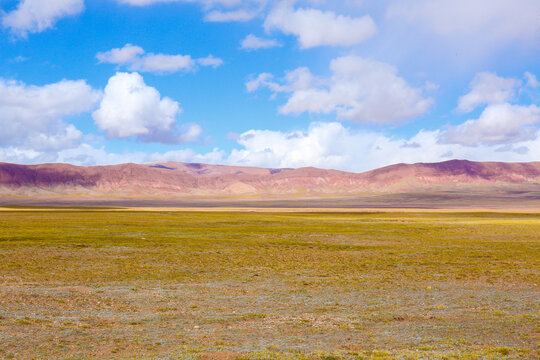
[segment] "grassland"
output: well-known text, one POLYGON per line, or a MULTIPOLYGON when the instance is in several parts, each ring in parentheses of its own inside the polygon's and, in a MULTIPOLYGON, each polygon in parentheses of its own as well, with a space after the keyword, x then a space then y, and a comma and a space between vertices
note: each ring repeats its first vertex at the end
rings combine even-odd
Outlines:
POLYGON ((94 358, 161 359, 273 359, 456 358, 538 358, 540 334, 540 214, 528 213, 447 213, 425 212, 316 213, 135 211, 99 210, 37 210, 7 209, 0 212, 0 358, 28 359, 39 358, 90 359, 94 358))

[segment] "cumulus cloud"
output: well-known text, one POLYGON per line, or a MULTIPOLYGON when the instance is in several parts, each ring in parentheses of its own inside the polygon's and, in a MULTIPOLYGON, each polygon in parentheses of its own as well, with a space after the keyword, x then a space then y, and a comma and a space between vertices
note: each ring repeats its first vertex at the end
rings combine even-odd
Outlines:
POLYGON ((492 104, 500 104, 511 100, 515 97, 517 88, 521 85, 521 81, 513 78, 506 78, 500 77, 493 73, 485 72, 481 72, 476 75, 470 84, 470 92, 459 98, 458 106, 458 110, 462 112, 468 112, 472 111, 481 105, 492 104))
POLYGON ((115 48, 105 52, 99 52, 96 56, 100 63, 107 63, 125 66, 131 71, 162 73, 173 73, 181 71, 188 71, 195 70, 198 65, 205 66, 217 67, 223 64, 222 60, 211 55, 203 58, 194 59, 189 55, 174 55, 145 53, 143 48, 131 44, 127 44, 121 48, 115 48))
MULTIPOLYGON (((232 164, 277 167, 298 167, 307 166, 341 168, 352 160, 353 152, 347 148, 351 143, 348 131, 340 123, 315 123, 306 131, 285 132, 265 130, 251 130, 240 135, 236 141, 244 148, 239 150, 233 150, 227 161, 232 164)), ((354 140, 358 140, 354 146, 358 151, 358 144, 364 149, 373 143, 372 133, 365 136, 361 135, 354 140)))
POLYGON ((21 82, 11 81, 0 79, 0 133, 0 146, 13 146, 23 149, 41 150, 67 148, 75 146, 82 137, 82 133, 72 125, 68 125, 61 120, 65 117, 75 115, 91 110, 101 97, 101 93, 93 89, 83 80, 74 81, 66 80, 42 86, 27 85, 21 82))
POLYGON ((480 144, 506 144, 519 142, 536 139, 537 130, 531 126, 540 122, 540 108, 534 105, 525 106, 502 103, 487 106, 478 119, 469 120, 460 125, 455 127, 451 127, 441 135, 441 142, 460 144, 467 146, 477 146, 480 144))
POLYGON ((65 124, 61 122, 58 122, 49 129, 49 132, 43 132, 39 133, 33 132, 29 134, 25 142, 27 146, 31 146, 35 150, 56 150, 73 148, 79 145, 83 138, 83 133, 77 129, 73 124, 65 124))
POLYGON ((284 114, 298 114, 303 112, 320 113, 327 113, 336 112, 339 118, 359 122, 391 123, 418 116, 426 112, 432 103, 434 99, 424 97, 421 89, 411 87, 405 80, 397 75, 397 69, 388 64, 356 56, 345 56, 333 60, 330 65, 332 76, 328 78, 317 78, 306 68, 300 68, 287 74, 283 84, 272 81, 272 75, 264 73, 254 80, 250 81, 246 85, 248 91, 254 91, 263 86, 270 88, 273 92, 282 92, 290 94, 288 101, 278 110, 284 114))
POLYGON ((239 135, 236 140, 241 147, 234 150, 223 160, 229 164, 256 166, 294 168, 306 166, 312 166, 358 172, 398 163, 435 162, 456 158, 483 161, 535 161, 540 154, 540 140, 525 140, 516 145, 505 148, 482 144, 475 148, 458 144, 444 143, 440 142, 441 130, 430 131, 422 130, 409 138, 391 137, 378 132, 350 129, 339 123, 331 123, 312 123, 307 130, 286 132, 265 130, 251 130, 239 135))
MULTIPOLYGON (((531 94, 526 87, 534 88, 536 79, 534 75, 528 72, 524 74, 526 82, 525 86, 520 79, 500 77, 493 73, 483 72, 475 76, 470 85, 470 91, 465 95, 459 98, 458 111, 468 113, 481 106, 485 106, 478 119, 470 119, 457 126, 449 126, 447 130, 441 133, 440 142, 445 143, 461 144, 465 146, 476 147, 482 144, 487 145, 505 145, 499 148, 503 151, 513 144, 537 138, 537 127, 533 126, 540 121, 540 108, 534 104, 527 105, 523 96, 518 97, 517 94, 531 94), (511 103, 521 100, 517 105, 511 103)), ((523 148, 519 148, 523 153, 523 148)))
POLYGON ((241 42, 241 49, 246 50, 250 50, 265 49, 283 46, 277 41, 272 39, 268 39, 260 38, 252 34, 248 34, 241 42))
POLYGON ((29 33, 39 33, 53 27, 59 19, 80 14, 84 9, 84 0, 21 0, 14 10, 4 15, 2 19, 2 24, 5 28, 9 28, 13 34, 21 37, 26 38, 29 33))
POLYGON ((297 36, 301 48, 305 49, 324 45, 331 46, 349 46, 358 44, 363 42, 374 36, 377 30, 375 23, 370 16, 366 16, 355 18, 343 15, 338 15, 330 11, 326 11, 310 8, 301 8, 295 9, 290 1, 282 1, 271 10, 265 21, 264 26, 267 31, 274 30, 278 30, 286 34, 297 36))
POLYGON ((146 85, 141 75, 137 73, 116 73, 108 82, 99 109, 93 112, 92 116, 101 131, 105 131, 109 138, 128 138, 136 135, 138 141, 146 142, 179 143, 196 140, 202 131, 198 125, 184 125, 184 128, 179 128, 176 121, 177 117, 182 111, 178 103, 167 97, 162 98, 156 89, 146 85))
POLYGON ((498 49, 509 44, 514 44, 528 45, 537 44, 540 25, 538 18, 540 11, 540 2, 536 0, 477 0, 473 1, 465 0, 394 0, 388 9, 387 16, 392 20, 405 23, 409 29, 411 25, 422 27, 426 33, 434 34, 445 39, 455 41, 459 44, 466 44, 464 47, 473 51, 477 50, 481 53, 486 53, 486 50, 498 49))
POLYGON ((237 141, 243 148, 233 150, 227 159, 228 164, 248 165, 255 166, 292 168, 310 166, 338 169, 350 171, 363 171, 400 162, 439 161, 452 146, 437 144, 437 132, 426 132, 422 131, 410 139, 394 139, 377 132, 354 130, 345 127, 340 123, 317 123, 311 124, 306 131, 295 131, 287 132, 264 130, 251 130, 240 135, 237 141))
POLYGON ((235 137, 238 147, 229 153, 216 148, 206 153, 200 153, 188 148, 159 153, 148 154, 144 152, 110 153, 103 148, 84 143, 75 148, 52 152, 46 152, 12 147, 0 148, 0 161, 24 163, 40 163, 49 161, 67 162, 81 165, 114 164, 130 162, 142 163, 171 160, 176 161, 252 166, 297 168, 295 167, 313 166, 359 172, 397 163, 436 162, 456 158, 480 161, 536 161, 540 155, 540 140, 526 140, 516 144, 503 146, 481 145, 474 148, 460 144, 449 144, 440 142, 441 130, 429 131, 422 130, 410 137, 393 137, 377 132, 347 128, 341 123, 312 123, 306 130, 290 131, 251 130, 235 137))

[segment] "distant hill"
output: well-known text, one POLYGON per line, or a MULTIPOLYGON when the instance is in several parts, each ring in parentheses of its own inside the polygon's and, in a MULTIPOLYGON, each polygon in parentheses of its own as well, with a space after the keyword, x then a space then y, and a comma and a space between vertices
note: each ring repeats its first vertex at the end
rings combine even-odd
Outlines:
POLYGON ((82 167, 66 164, 23 165, 0 163, 0 204, 57 202, 86 203, 97 201, 108 203, 121 203, 141 201, 145 203, 183 201, 197 199, 201 201, 250 200, 337 199, 395 195, 395 199, 401 198, 396 194, 460 194, 465 197, 469 194, 527 194, 527 200, 536 200, 536 192, 540 190, 540 162, 523 163, 477 162, 462 160, 453 160, 439 163, 397 164, 362 173, 358 173, 312 168, 286 169, 228 166, 172 162, 164 162, 145 164, 126 164, 107 166, 82 167))

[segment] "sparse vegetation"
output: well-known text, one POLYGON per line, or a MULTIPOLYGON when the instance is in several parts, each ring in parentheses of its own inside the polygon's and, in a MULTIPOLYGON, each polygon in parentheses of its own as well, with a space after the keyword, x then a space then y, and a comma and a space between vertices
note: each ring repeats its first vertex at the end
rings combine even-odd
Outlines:
POLYGON ((156 359, 457 359, 537 358, 539 354, 540 215, 512 213, 297 213, 122 211, 90 209, 22 211, 16 209, 0 211, 0 358, 26 359, 33 358, 91 359, 95 358, 156 359))

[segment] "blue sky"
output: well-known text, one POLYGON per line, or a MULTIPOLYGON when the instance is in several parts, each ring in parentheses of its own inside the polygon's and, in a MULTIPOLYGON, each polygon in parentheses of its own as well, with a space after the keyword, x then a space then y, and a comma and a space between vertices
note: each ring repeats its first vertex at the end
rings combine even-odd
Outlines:
POLYGON ((182 161, 272 167, 296 167, 309 166, 361 171, 400 162, 434 162, 457 158, 485 161, 534 161, 540 159, 540 1, 532 0, 195 0, 0 0, 0 161, 22 163, 65 162, 81 165, 111 164, 129 162, 182 161))

